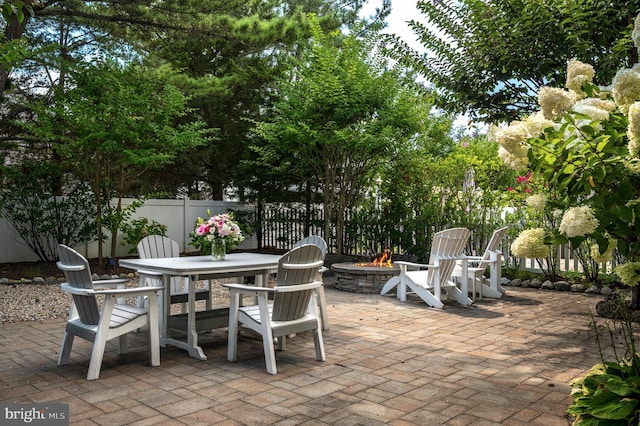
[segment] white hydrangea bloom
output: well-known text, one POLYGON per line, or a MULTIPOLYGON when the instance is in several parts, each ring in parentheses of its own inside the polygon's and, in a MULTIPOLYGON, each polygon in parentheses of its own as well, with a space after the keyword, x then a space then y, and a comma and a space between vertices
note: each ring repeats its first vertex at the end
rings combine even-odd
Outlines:
POLYGON ((566 87, 575 93, 578 99, 584 98, 586 94, 582 89, 583 84, 587 82, 591 83, 595 75, 595 71, 593 66, 581 62, 573 58, 572 60, 568 61, 566 87))
POLYGON ((629 107, 628 116, 629 123, 627 131, 628 141, 628 149, 631 156, 637 156, 640 152, 640 102, 635 102, 629 107))
POLYGON ((526 204, 530 207, 538 211, 543 211, 546 205, 548 198, 546 195, 542 194, 535 194, 535 195, 528 196, 526 200, 526 204))
POLYGON ((618 275, 623 284, 632 287, 640 284, 640 262, 629 262, 618 265, 615 269, 614 272, 618 275))
POLYGON ((589 116, 593 120, 603 121, 608 120, 609 116, 609 111, 605 109, 600 108, 593 103, 589 101, 590 97, 589 99, 580 100, 574 105, 573 110, 575 112, 589 116))
POLYGON ((610 239, 607 248, 604 253, 600 254, 599 245, 595 243, 591 248, 591 256, 594 261, 598 263, 606 263, 611 261, 613 251, 616 247, 617 243, 617 239, 610 239))
POLYGON ((515 239, 511 245, 511 251, 514 256, 524 258, 544 258, 550 255, 550 250, 548 246, 544 244, 544 239, 545 233, 543 228, 536 228, 522 231, 519 236, 515 239))
POLYGON ((522 156, 518 156, 514 155, 502 147, 499 146, 498 155, 505 165, 511 169, 517 171, 525 169, 529 165, 529 161, 526 155, 522 156))
POLYGON ((640 159, 636 158, 633 158, 629 159, 625 159, 623 164, 624 164, 625 169, 626 169, 633 174, 637 174, 636 175, 640 174, 640 159))
POLYGON ((554 126, 554 121, 546 119, 541 111, 532 114, 525 118, 522 122, 528 133, 528 137, 535 138, 540 137, 543 133, 545 129, 549 128, 554 126))
POLYGON ((640 74, 632 69, 623 69, 619 70, 613 80, 611 92, 615 102, 623 114, 627 114, 630 106, 635 102, 640 100, 640 74))
POLYGON ((589 206, 572 207, 564 213, 560 224, 559 231, 570 238, 580 236, 584 236, 595 231, 599 223, 592 210, 589 206))
POLYGON ((576 101, 576 97, 575 93, 558 88, 549 87, 545 86, 545 87, 540 88, 538 95, 538 101, 542 111, 543 115, 546 119, 553 120, 560 118, 567 111, 571 110, 576 101))
POLYGON ((632 32, 632 38, 634 42, 634 44, 640 51, 640 14, 637 15, 634 24, 634 28, 632 32))
POLYGON ((527 141, 529 134, 527 129, 521 122, 515 121, 510 124, 509 126, 501 128, 496 131, 496 139, 500 146, 513 153, 521 152, 524 145, 527 141))
POLYGON ((615 102, 610 100, 591 97, 591 98, 582 99, 576 103, 576 105, 580 104, 581 105, 589 106, 611 112, 615 110, 616 106, 615 102))

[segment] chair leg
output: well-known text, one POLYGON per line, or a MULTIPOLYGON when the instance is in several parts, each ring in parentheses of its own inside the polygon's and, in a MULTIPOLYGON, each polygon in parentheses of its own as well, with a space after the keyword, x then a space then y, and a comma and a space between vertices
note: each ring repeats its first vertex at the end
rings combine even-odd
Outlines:
POLYGON ((106 333, 102 333, 99 331, 96 335, 93 345, 93 348, 87 376, 87 380, 95 380, 99 378, 100 371, 106 344, 106 333))
POLYGON ((260 314, 260 323, 261 327, 260 334, 262 335, 266 367, 268 374, 277 374, 275 351, 273 340, 273 333, 269 314, 268 297, 266 294, 260 294, 258 298, 258 302, 260 314))
POLYGON ((273 340, 272 330, 269 328, 264 329, 262 334, 265 358, 266 368, 268 373, 273 375, 277 374, 277 369, 276 365, 275 352, 273 340))
POLYGON ((127 334, 124 334, 120 336, 119 335, 118 354, 124 354, 128 353, 128 341, 127 334))
POLYGON ((68 364, 73 343, 74 339, 74 335, 69 333, 65 331, 63 338, 59 355, 58 360, 58 365, 60 366, 68 364))
POLYGON ((316 354, 316 360, 321 361, 325 361, 326 357, 325 356, 324 346, 322 332, 319 323, 319 327, 313 331, 313 335, 316 354))
POLYGON ((228 324, 228 346, 227 361, 235 362, 237 358, 237 344, 238 334, 239 296, 238 292, 231 292, 230 297, 229 326, 228 324))
POLYGON ((317 289, 318 306, 319 312, 321 318, 322 330, 325 331, 329 330, 329 324, 327 311, 326 306, 326 299, 324 287, 320 285, 317 289))
POLYGON ((160 353, 159 330, 159 319, 158 314, 159 310, 158 305, 157 294, 154 294, 149 297, 149 305, 147 317, 148 319, 149 341, 150 349, 150 362, 151 366, 160 366, 160 353))

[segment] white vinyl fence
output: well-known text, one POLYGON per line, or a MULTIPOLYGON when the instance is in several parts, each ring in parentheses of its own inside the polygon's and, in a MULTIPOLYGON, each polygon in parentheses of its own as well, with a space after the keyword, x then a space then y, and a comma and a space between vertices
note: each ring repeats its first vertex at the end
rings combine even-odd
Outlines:
MULTIPOLYGON (((205 200, 175 199, 150 199, 133 214, 133 218, 148 218, 168 227, 167 235, 179 243, 182 252, 195 250, 189 243, 189 234, 193 231, 195 223, 198 217, 207 217, 207 209, 213 214, 225 213, 229 210, 241 210, 244 205, 234 202, 205 200)), ((0 217, 0 263, 27 262, 38 261, 37 256, 30 250, 14 228, 6 219, 0 217)), ((94 258, 98 256, 98 243, 95 242, 74 248, 88 258, 94 258)), ((240 247, 246 249, 257 248, 256 240, 249 237, 240 247)), ((118 240, 117 249, 117 257, 126 256, 130 247, 121 245, 118 240)), ((103 254, 105 258, 109 256, 111 241, 109 237, 103 244, 103 254)), ((129 205, 135 200, 131 199, 123 199, 123 206, 129 205)), ((119 235, 119 240, 123 237, 119 235)))

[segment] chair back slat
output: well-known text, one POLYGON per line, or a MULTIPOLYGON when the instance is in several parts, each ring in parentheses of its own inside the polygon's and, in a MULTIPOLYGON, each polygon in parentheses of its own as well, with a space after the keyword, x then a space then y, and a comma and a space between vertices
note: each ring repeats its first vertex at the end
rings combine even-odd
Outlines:
POLYGON ((159 235, 151 235, 144 238, 138 243, 137 248, 138 254, 141 259, 156 258, 164 258, 177 257, 180 255, 179 244, 167 237, 159 235))
POLYGON ((479 262, 477 266, 479 268, 485 268, 489 266, 491 257, 491 253, 497 251, 509 227, 504 227, 496 230, 493 234, 487 245, 483 254, 482 259, 488 262, 479 262))
MULTIPOLYGON (((140 241, 137 246, 137 250, 138 254, 141 259, 168 258, 180 256, 180 248, 178 243, 168 237, 157 235, 149 235, 140 241)), ((171 291, 175 293, 181 291, 183 288, 183 277, 171 277, 171 291)))
MULTIPOLYGON (((276 282, 276 287, 283 286, 294 286, 298 284, 306 284, 314 281, 314 279, 324 257, 321 248, 312 244, 308 244, 294 248, 280 258, 276 282)), ((273 306, 272 321, 289 321, 298 319, 306 315, 309 306, 309 302, 314 293, 314 289, 308 290, 289 292, 280 292, 275 294, 273 306)))
POLYGON ((321 249, 323 257, 326 256, 327 248, 327 244, 325 240, 319 236, 313 235, 304 238, 294 244, 293 248, 296 248, 305 245, 309 244, 318 246, 321 249))
MULTIPOLYGON (((462 255, 470 237, 470 231, 465 228, 450 228, 434 234, 430 255, 429 264, 434 264, 437 258, 440 266, 440 279, 442 283, 448 281, 456 264, 456 260, 452 257, 462 255)), ((435 273, 429 273, 427 280, 427 285, 431 287, 434 283, 435 273)))
MULTIPOLYGON (((59 259, 58 266, 64 273, 67 284, 73 287, 83 289, 93 289, 93 282, 89 265, 87 260, 76 251, 69 247, 62 244, 58 246, 59 259)), ((90 325, 97 325, 100 317, 100 310, 96 296, 86 296, 73 294, 73 299, 81 322, 90 325)))

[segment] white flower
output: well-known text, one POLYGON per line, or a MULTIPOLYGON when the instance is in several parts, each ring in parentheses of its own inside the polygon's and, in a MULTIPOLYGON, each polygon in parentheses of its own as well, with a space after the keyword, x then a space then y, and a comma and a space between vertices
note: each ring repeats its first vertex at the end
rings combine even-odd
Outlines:
POLYGON ((525 230, 521 232, 511 245, 511 251, 516 257, 527 258, 544 258, 550 255, 549 247, 544 244, 545 231, 541 228, 534 228, 536 229, 525 230))
POLYGON ((554 126, 554 122, 545 118, 542 112, 539 111, 530 115, 521 122, 525 127, 527 131, 530 138, 536 138, 541 136, 545 129, 554 126))
POLYGON ((628 140, 628 149, 631 156, 637 156, 640 151, 640 102, 635 102, 629 107, 628 116, 629 124, 627 132, 628 140))
POLYGON ((599 246, 598 244, 594 244, 591 248, 591 256, 594 261, 598 263, 606 263, 611 261, 613 251, 616 247, 617 243, 617 239, 610 239, 607 248, 604 253, 600 253, 599 246))
MULTIPOLYGON (((609 116, 609 110, 601 108, 592 101, 591 102, 592 97, 587 99, 581 100, 576 103, 573 108, 573 111, 590 117, 592 120, 596 120, 601 121, 608 120, 609 116)), ((603 101, 600 102, 603 103, 603 101)))
POLYGON ((546 195, 540 194, 536 194, 528 197, 526 200, 527 205, 538 211, 543 211, 546 205, 548 197, 546 195))
POLYGON ((619 70, 613 80, 611 93, 621 112, 627 114, 629 108, 632 104, 640 99, 640 74, 632 69, 623 69, 625 68, 619 70))
POLYGON ((541 87, 538 94, 538 101, 542 111, 543 115, 546 119, 553 120, 560 118, 563 114, 572 108, 576 101, 576 97, 575 93, 558 88, 548 87, 541 87))
POLYGON ((500 146, 498 154, 505 164, 514 170, 520 170, 524 168, 529 164, 527 156, 528 148, 527 141, 529 137, 529 133, 526 127, 520 121, 514 121, 508 126, 494 129, 494 137, 500 146))
POLYGON ((574 92, 577 98, 583 98, 587 95, 582 89, 583 84, 587 82, 591 83, 595 75, 595 71, 593 66, 581 62, 573 58, 572 60, 568 61, 566 87, 574 92))
POLYGON ((570 238, 578 236, 583 236, 594 232, 599 224, 598 220, 589 206, 572 207, 564 213, 560 224, 559 231, 570 238))
POLYGON ((640 49, 640 14, 637 15, 634 24, 634 27, 632 33, 632 38, 636 47, 636 48, 640 49))
POLYGON ((506 166, 513 170, 517 171, 525 169, 529 165, 529 161, 527 156, 517 156, 512 154, 508 151, 502 147, 499 147, 498 154, 499 158, 503 161, 506 166))
POLYGON ((638 285, 640 282, 640 262, 628 262, 623 264, 619 265, 615 268, 615 273, 619 276, 622 283, 628 286, 632 287, 638 285))

